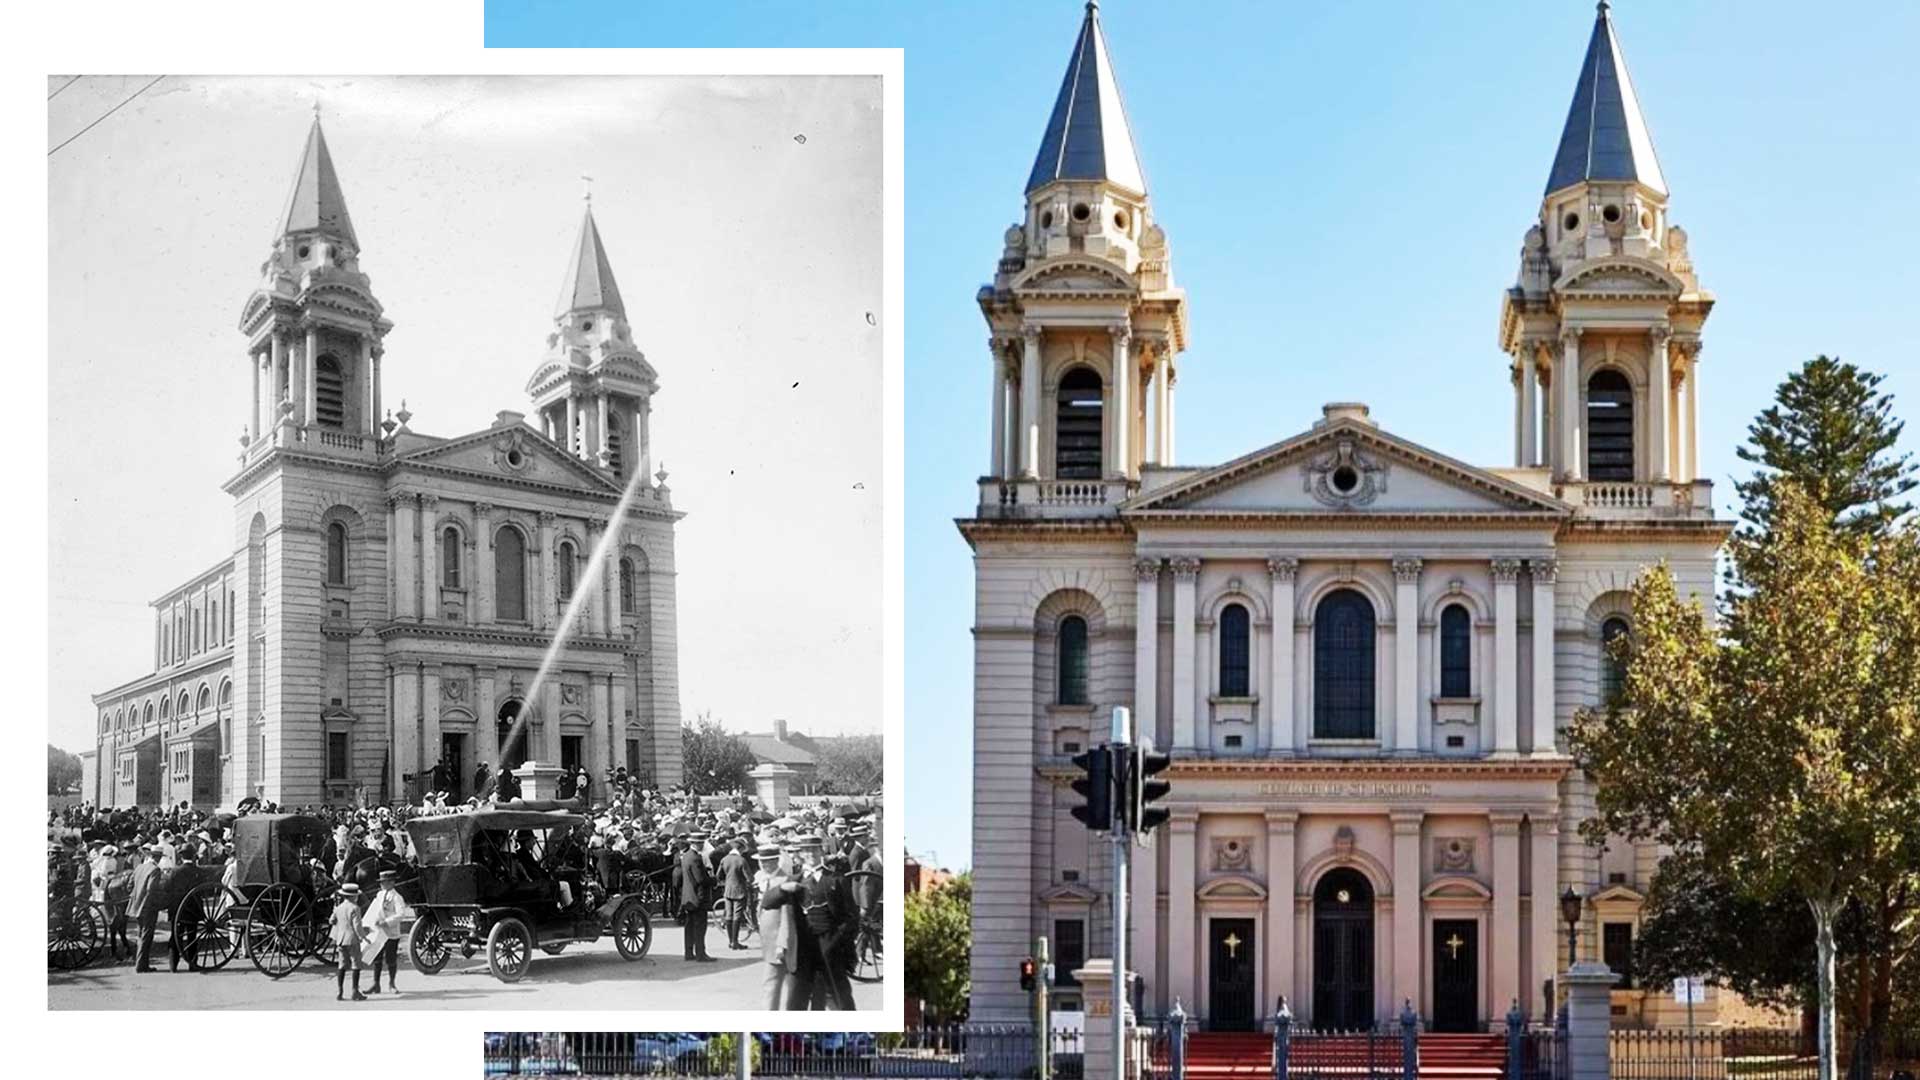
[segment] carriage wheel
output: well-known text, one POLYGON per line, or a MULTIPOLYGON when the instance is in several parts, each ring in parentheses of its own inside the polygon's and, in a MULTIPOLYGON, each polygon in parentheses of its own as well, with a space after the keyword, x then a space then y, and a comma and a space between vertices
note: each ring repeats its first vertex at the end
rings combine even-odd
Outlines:
POLYGON ((247 918, 244 934, 250 959, 259 970, 271 978, 281 978, 298 968, 311 949, 310 936, 313 932, 314 912, 312 903, 301 891, 286 883, 269 885, 253 902, 247 918))
POLYGON ((863 928, 859 933, 856 948, 855 964, 849 975, 853 980, 868 983, 881 981, 883 973, 880 935, 875 931, 863 928))
POLYGON ((98 953, 105 931, 90 905, 69 900, 64 902, 56 901, 49 905, 48 936, 48 963, 51 970, 72 971, 84 966, 98 953))
POLYGON ((490 930, 487 943, 489 969, 496 978, 504 982, 516 982, 523 978, 530 966, 533 938, 526 924, 519 919, 510 917, 498 921, 490 930))
POLYGON ((223 968, 239 951, 242 933, 235 907, 245 906, 242 898, 217 882, 205 882, 191 889, 177 906, 172 917, 172 925, 178 932, 186 930, 182 940, 182 949, 192 965, 203 971, 214 971, 223 968))
POLYGON ((435 974, 442 970, 450 960, 450 950, 441 936, 438 917, 430 913, 422 913, 408 932, 408 952, 410 961, 414 969, 424 974, 435 974))
POLYGON ((616 946, 623 959, 630 961, 640 960, 650 949, 652 934, 650 919, 644 903, 636 898, 629 898, 616 909, 613 921, 613 934, 616 946))

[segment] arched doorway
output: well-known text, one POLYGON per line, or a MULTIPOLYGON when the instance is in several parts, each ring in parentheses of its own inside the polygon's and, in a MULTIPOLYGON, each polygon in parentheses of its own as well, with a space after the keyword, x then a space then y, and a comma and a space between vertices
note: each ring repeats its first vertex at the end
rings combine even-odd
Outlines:
POLYGON ((497 715, 497 740, 500 746, 500 769, 511 769, 525 763, 529 756, 527 749, 532 737, 531 723, 521 731, 519 737, 509 744, 514 724, 522 709, 523 703, 519 698, 510 699, 501 706, 497 715))
POLYGON ((1320 1030, 1352 1030, 1369 1028, 1373 1020, 1374 921, 1374 894, 1368 878, 1351 867, 1337 867, 1323 876, 1315 889, 1313 900, 1313 1028, 1320 1030))

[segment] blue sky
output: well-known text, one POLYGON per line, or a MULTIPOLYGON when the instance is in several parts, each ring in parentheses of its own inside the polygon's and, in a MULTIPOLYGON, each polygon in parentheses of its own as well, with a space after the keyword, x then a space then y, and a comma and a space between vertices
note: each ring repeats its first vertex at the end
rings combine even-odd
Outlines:
MULTIPOLYGON (((1193 343, 1181 361, 1177 462, 1216 463, 1303 430, 1327 400, 1363 399, 1388 429, 1456 457, 1493 466, 1510 462, 1511 396, 1495 335, 1501 291, 1513 281, 1522 234, 1533 220, 1593 19, 1592 3, 1155 4, 1107 0, 1102 15, 1154 202, 1192 308, 1193 343)), ((1720 299, 1704 333, 1701 464, 1726 508, 1746 427, 1787 371, 1822 351, 1887 374, 1898 412, 1920 420, 1920 223, 1919 77, 1909 47, 1920 38, 1920 6, 1903 4, 1666 3, 1616 0, 1613 16, 1700 278, 1720 299)), ((1023 185, 1081 16, 1081 3, 713 2, 694 8, 599 0, 487 0, 487 46, 897 46, 906 49, 906 832, 909 848, 957 868, 969 862, 971 560, 951 520, 969 512, 988 460, 989 364, 974 291, 990 278, 1005 228, 1021 216, 1023 185)))

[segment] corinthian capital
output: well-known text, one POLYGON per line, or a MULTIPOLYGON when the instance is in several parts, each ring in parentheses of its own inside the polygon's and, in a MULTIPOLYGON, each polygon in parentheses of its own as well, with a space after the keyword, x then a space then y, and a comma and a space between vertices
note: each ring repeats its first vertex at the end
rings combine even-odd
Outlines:
POLYGON ((1296 578, 1300 562, 1297 558, 1289 556, 1271 556, 1266 561, 1267 569, 1273 581, 1284 583, 1292 583, 1296 578))
POLYGON ((1130 345, 1133 333, 1130 321, 1123 320, 1113 324, 1109 328, 1111 339, 1116 348, 1125 349, 1130 345))
POLYGON ((1534 580, 1537 584, 1552 585, 1557 582, 1558 564, 1555 559, 1535 559, 1530 561, 1529 565, 1534 580))
POLYGON ((1038 324, 1026 323, 1021 326, 1021 335, 1028 348, 1037 348, 1041 339, 1042 329, 1038 324))
POLYGON ((1521 567, 1521 560, 1514 558, 1496 558, 1491 560, 1492 576, 1497 583, 1512 583, 1516 581, 1521 567))
POLYGON ((1658 348, 1666 345, 1672 334, 1671 326, 1663 324, 1658 324, 1649 328, 1648 333, 1649 340, 1654 347, 1658 348))
POLYGON ((1190 582, 1196 580, 1201 564, 1201 559, 1193 557, 1177 557, 1169 560, 1169 564, 1176 581, 1190 582))
POLYGON ((1160 575, 1160 560, 1156 559, 1140 558, 1134 564, 1137 580, 1144 582, 1157 582, 1160 575))
POLYGON ((1393 559, 1392 566, 1397 583, 1418 583, 1423 563, 1421 559, 1414 557, 1401 557, 1393 559))

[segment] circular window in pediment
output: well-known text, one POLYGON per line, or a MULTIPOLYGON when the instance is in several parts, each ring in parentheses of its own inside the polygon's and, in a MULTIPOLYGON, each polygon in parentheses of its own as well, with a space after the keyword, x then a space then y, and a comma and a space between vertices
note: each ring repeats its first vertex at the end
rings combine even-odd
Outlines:
POLYGON ((1333 470, 1329 478, 1330 484, 1337 493, 1344 494, 1350 494, 1359 488, 1360 478, 1358 471, 1352 467, 1343 465, 1333 470))
POLYGON ((508 451, 506 456, 507 462, 510 466, 517 469, 523 466, 525 462, 525 457, 522 451, 518 447, 508 451))

